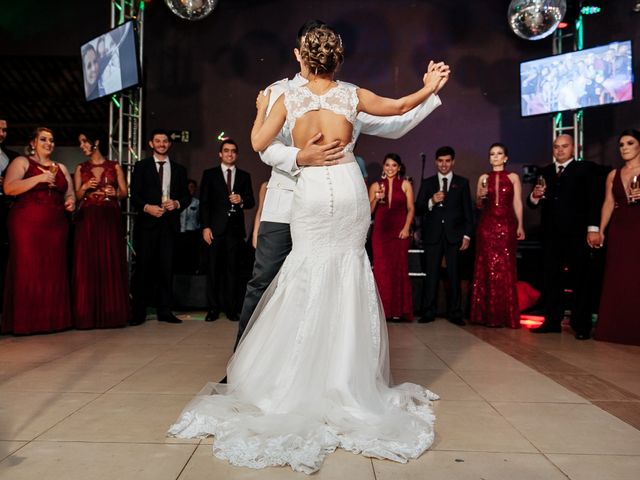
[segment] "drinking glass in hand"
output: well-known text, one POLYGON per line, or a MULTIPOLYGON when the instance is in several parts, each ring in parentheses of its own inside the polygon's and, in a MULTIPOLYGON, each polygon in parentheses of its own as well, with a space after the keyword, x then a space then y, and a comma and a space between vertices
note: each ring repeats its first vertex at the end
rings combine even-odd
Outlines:
POLYGON ((378 181, 378 190, 375 195, 382 195, 378 197, 378 203, 381 204, 386 204, 386 200, 385 199, 386 195, 385 188, 383 181, 378 181))
MULTIPOLYGON (((537 186, 543 189, 546 189, 547 184, 544 176, 541 175, 537 177, 536 186, 537 186)), ((542 196, 542 197, 539 198, 545 198, 544 192, 542 196)))
MULTIPOLYGON (((631 193, 639 193, 637 192, 640 188, 640 181, 639 176, 635 175, 631 178, 629 186, 630 192, 631 193)), ((631 204, 635 204, 639 203, 638 199, 635 199, 629 198, 629 203, 631 204)))
MULTIPOLYGON (((228 216, 230 216, 234 213, 236 213, 235 203, 231 203, 231 205, 227 213, 228 213, 228 216)), ((231 191, 230 196, 233 195, 235 195, 235 192, 231 191)))
POLYGON ((104 172, 101 178, 101 188, 104 194, 103 201, 110 201, 110 199, 107 192, 107 188, 109 185, 109 180, 107 176, 106 172, 104 172))

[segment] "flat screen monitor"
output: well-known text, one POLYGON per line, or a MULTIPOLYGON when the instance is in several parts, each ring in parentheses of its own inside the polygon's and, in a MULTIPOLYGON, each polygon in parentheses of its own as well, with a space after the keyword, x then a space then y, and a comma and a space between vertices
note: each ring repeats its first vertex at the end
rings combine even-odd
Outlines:
POLYGON ((629 101, 633 99, 632 41, 621 41, 593 48, 553 56, 521 63, 520 70, 521 113, 523 117, 629 101))
POLYGON ((120 91, 139 84, 139 65, 133 21, 129 21, 116 28, 95 38, 81 46, 81 51, 85 96, 88 102, 120 91))

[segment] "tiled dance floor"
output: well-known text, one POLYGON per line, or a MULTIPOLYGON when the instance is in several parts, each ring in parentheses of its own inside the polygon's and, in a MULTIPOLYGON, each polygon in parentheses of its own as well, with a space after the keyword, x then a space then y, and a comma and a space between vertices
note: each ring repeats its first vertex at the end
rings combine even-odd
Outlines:
MULTIPOLYGON (((430 451, 406 465, 370 459, 340 451, 329 456, 316 479, 543 480, 637 480, 640 468, 640 348, 588 341, 578 342, 568 333, 538 336, 529 332, 454 326, 440 319, 432 324, 389 324, 394 381, 422 383, 443 397, 436 404, 436 442, 430 451)), ((193 317, 178 326, 149 321, 140 327, 101 331, 71 331, 58 334, 23 337, 0 337, 0 480, 83 480, 266 479, 307 478, 284 467, 258 471, 233 467, 211 455, 211 441, 179 440, 165 437, 165 431, 196 392, 208 381, 222 379, 237 327, 225 319, 209 324, 193 317)))

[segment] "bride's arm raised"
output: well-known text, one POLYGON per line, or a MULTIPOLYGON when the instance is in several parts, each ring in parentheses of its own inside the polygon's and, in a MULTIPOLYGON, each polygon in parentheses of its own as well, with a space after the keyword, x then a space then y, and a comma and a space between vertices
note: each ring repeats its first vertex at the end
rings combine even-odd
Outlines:
POLYGON ((421 103, 428 97, 435 92, 442 79, 448 77, 449 73, 449 67, 445 64, 441 62, 436 64, 432 60, 428 66, 427 71, 423 77, 423 87, 419 90, 411 94, 397 99, 393 99, 379 96, 368 90, 360 88, 357 93, 359 99, 358 110, 372 115, 385 116, 401 115, 409 111, 421 103))
POLYGON ((286 109, 284 105, 284 94, 279 97, 273 105, 267 117, 266 112, 269 103, 270 91, 265 96, 261 90, 256 101, 257 107, 256 118, 251 133, 251 139, 252 147, 255 152, 260 152, 266 149, 271 143, 282 128, 286 119, 286 109))

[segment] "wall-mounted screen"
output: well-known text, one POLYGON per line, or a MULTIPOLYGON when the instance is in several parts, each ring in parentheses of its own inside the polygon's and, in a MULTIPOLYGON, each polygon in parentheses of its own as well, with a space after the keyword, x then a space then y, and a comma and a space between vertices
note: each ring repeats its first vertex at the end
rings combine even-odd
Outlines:
POLYGON ((633 99, 632 41, 621 41, 602 46, 521 63, 520 68, 521 110, 522 116, 529 116, 628 101, 633 99))
POLYGON ((81 46, 81 53, 85 95, 87 102, 111 94, 139 84, 139 65, 133 21, 129 21, 114 29, 88 42, 81 46))

